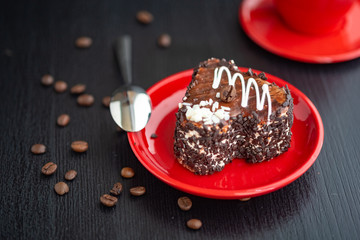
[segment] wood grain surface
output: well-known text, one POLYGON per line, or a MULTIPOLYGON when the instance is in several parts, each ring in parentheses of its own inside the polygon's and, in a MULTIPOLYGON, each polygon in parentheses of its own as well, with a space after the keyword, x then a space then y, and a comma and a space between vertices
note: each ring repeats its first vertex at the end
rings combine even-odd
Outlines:
POLYGON ((5 1, 1 3, 0 14, 0 239, 359 239, 360 235, 360 130, 359 125, 360 59, 337 64, 323 65, 306 64, 285 59, 269 53, 255 44, 244 34, 237 20, 238 1, 117 1, 113 0, 105 1, 5 1), (114 39, 123 34, 130 34, 133 39, 133 67, 134 83, 147 88, 168 75, 194 67, 201 61, 211 57, 234 59, 238 66, 250 67, 268 72, 286 80, 304 92, 318 108, 324 122, 325 134, 324 146, 315 164, 299 179, 282 189, 270 194, 252 199, 248 202, 216 200, 193 196, 174 189, 151 175, 137 160, 129 146, 126 134, 117 132, 108 110, 102 106, 101 99, 123 83, 114 61, 112 46, 114 39), (52 87, 45 87, 40 84, 41 75, 51 73, 58 80, 65 80, 70 87, 80 82, 87 85, 86 92, 95 95, 95 104, 89 108, 79 107, 70 92, 56 93, 52 87), (122 182, 125 188, 115 208, 102 207, 99 200, 101 195, 108 192, 116 181, 122 182), (64 180, 64 174, 70 169, 78 170, 78 176, 68 184, 70 188, 69 194, 58 196, 53 189, 56 182, 64 180), (149 10, 154 16, 154 22, 146 26, 139 24, 135 19, 136 12, 143 9, 149 10), (89 150, 82 154, 71 152, 70 143, 76 140, 86 140, 89 144, 89 150), (157 38, 162 32, 172 35, 172 45, 167 49, 161 49, 156 45, 157 38), (78 49, 74 46, 75 38, 86 35, 93 39, 93 45, 88 49, 78 49), (188 195, 193 201, 193 208, 185 213, 177 207, 177 198, 188 195), (59 166, 54 175, 47 177, 41 174, 41 168, 49 160, 59 166), (147 192, 143 197, 131 197, 127 189, 138 185, 146 186, 147 192), (31 155, 30 148, 35 142, 47 145, 47 152, 42 155, 31 155), (185 222, 191 218, 202 219, 203 227, 197 231, 188 229, 185 222), (136 173, 134 179, 121 179, 120 170, 126 166, 132 167, 136 173), (56 126, 56 118, 65 112, 72 117, 67 127, 56 126))

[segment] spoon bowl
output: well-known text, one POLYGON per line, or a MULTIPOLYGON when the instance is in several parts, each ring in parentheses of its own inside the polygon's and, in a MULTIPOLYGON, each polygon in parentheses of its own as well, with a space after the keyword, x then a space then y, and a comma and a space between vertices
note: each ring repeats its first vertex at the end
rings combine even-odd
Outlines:
POLYGON ((151 113, 151 102, 150 98, 146 92, 141 88, 137 86, 125 85, 115 90, 112 96, 110 104, 110 111, 113 118, 117 125, 127 132, 135 132, 139 131, 143 129, 147 123, 150 117, 151 113))
POLYGON ((145 90, 140 87, 132 85, 131 64, 131 37, 126 35, 117 39, 115 43, 115 52, 118 62, 122 77, 123 77, 125 84, 119 88, 115 90, 111 98, 110 105, 110 112, 114 120, 119 127, 128 132, 136 132, 142 130, 146 125, 150 117, 152 108, 151 107, 151 100, 145 90))

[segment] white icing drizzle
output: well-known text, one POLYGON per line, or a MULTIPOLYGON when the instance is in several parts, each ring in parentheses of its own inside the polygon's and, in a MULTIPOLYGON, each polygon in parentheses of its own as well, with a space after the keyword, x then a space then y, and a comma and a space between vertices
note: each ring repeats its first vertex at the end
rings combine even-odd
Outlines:
POLYGON ((238 77, 241 81, 242 89, 242 95, 241 106, 243 107, 247 107, 248 103, 249 96, 251 88, 251 85, 253 85, 255 89, 256 93, 256 107, 259 111, 263 110, 265 102, 265 99, 267 99, 268 105, 268 123, 271 113, 272 107, 271 102, 271 98, 268 85, 263 83, 262 88, 262 95, 260 100, 260 97, 259 88, 257 83, 254 78, 249 78, 246 87, 245 85, 245 81, 241 73, 235 73, 232 77, 230 71, 227 67, 223 66, 219 67, 221 68, 216 68, 214 72, 214 78, 212 87, 213 89, 217 89, 219 87, 222 74, 225 71, 227 75, 229 85, 235 86, 234 85, 236 80, 238 77))

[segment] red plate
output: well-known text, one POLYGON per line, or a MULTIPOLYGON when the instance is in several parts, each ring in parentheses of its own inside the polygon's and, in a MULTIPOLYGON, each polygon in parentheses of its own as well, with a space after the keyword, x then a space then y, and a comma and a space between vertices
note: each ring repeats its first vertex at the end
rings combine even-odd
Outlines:
MULTIPOLYGON (((173 154, 173 138, 176 120, 175 115, 178 109, 178 103, 182 100, 194 70, 187 70, 166 78, 152 86, 147 91, 151 98, 153 106, 151 117, 145 129, 135 133, 128 133, 129 142, 135 154, 141 163, 154 175, 166 183, 178 189, 192 194, 210 198, 229 199, 236 199, 257 196, 271 192, 283 187, 300 177, 315 161, 322 147, 324 134, 322 120, 314 105, 305 95, 293 86, 274 76, 267 74, 270 82, 274 82, 280 86, 288 85, 294 100, 294 121, 292 129, 293 136, 290 149, 285 153, 267 162, 252 164, 246 163, 244 159, 235 159, 221 171, 209 176, 201 176, 193 174, 178 163, 173 154), (155 140, 150 137, 154 132, 159 136, 155 140)), ((244 68, 239 69, 243 72, 248 70, 244 68)), ((261 71, 253 70, 258 73, 261 71)))
POLYGON ((272 0, 244 0, 239 9, 239 20, 246 34, 256 43, 265 49, 273 53, 283 57, 299 61, 313 63, 332 63, 350 60, 360 56, 360 1, 356 1, 346 15, 344 25, 341 30, 335 33, 319 36, 314 36, 302 34, 292 30, 282 21, 277 13, 272 0))

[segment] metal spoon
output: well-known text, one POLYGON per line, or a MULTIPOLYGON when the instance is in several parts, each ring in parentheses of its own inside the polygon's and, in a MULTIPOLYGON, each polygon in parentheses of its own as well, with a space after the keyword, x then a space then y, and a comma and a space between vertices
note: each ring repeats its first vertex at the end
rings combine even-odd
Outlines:
POLYGON ((131 37, 126 35, 117 39, 115 43, 115 52, 121 73, 126 84, 115 90, 111 98, 110 106, 110 110, 112 117, 118 126, 124 130, 130 132, 136 132, 142 130, 146 126, 151 114, 151 100, 145 90, 140 87, 131 85, 132 81, 131 66, 131 37))

